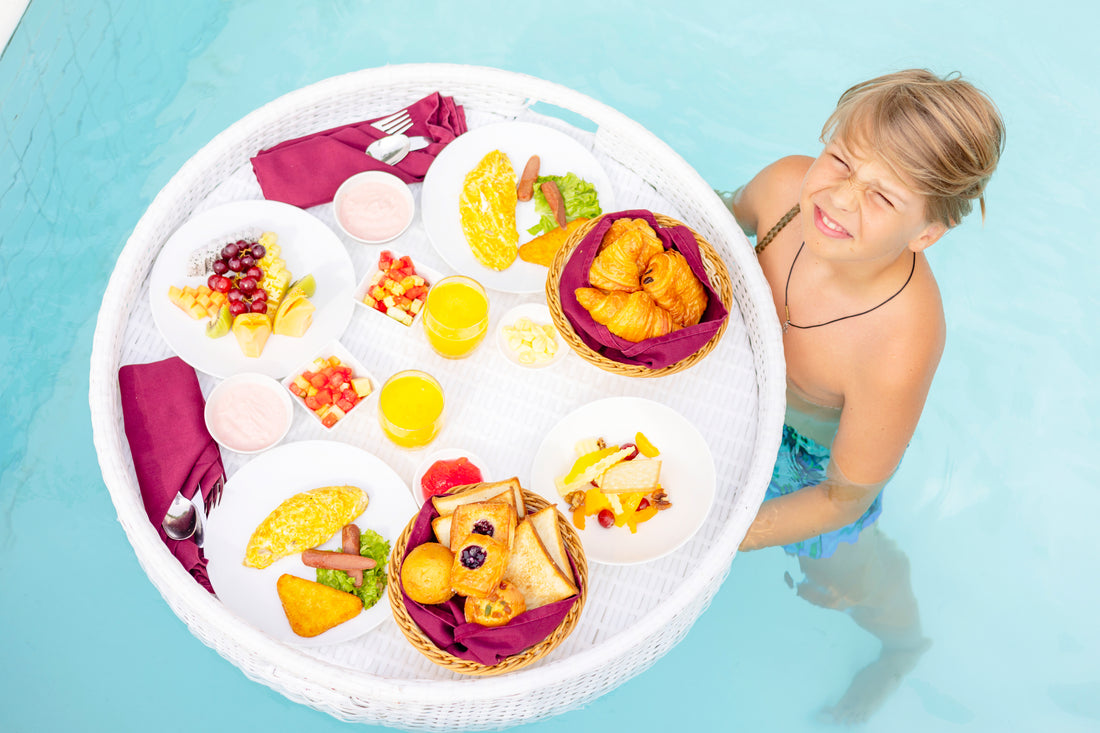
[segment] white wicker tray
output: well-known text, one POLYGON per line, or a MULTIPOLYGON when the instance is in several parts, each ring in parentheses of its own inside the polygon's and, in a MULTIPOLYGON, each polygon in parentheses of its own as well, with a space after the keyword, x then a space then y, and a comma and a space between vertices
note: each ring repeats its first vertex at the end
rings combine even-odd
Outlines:
MULTIPOLYGON (((90 400, 95 444, 103 475, 123 527, 141 565, 164 599, 196 636, 251 677, 291 699, 345 720, 423 730, 488 729, 545 718, 583 705, 644 670, 681 640, 714 596, 765 493, 782 430, 785 379, 780 335, 767 287, 747 241, 710 187, 675 153, 638 124, 584 95, 539 79, 489 68, 427 64, 370 69, 326 80, 277 99, 228 128, 190 159, 155 198, 125 246, 106 289, 94 337, 90 378, 90 400), (673 405, 706 435, 720 476, 715 506, 696 538, 667 558, 635 567, 591 565, 589 599, 577 629, 552 654, 527 668, 499 677, 465 678, 431 664, 406 642, 394 623, 387 623, 354 642, 306 650, 278 643, 241 620, 192 580, 160 541, 144 512, 123 427, 117 372, 122 364, 154 361, 172 355, 144 309, 130 307, 148 298, 148 279, 154 255, 176 228, 197 212, 228 201, 261 197, 248 160, 261 148, 311 132, 391 112, 435 90, 455 97, 465 108, 471 128, 500 120, 526 120, 551 125, 582 141, 608 170, 620 209, 649 208, 687 223, 716 247, 728 264, 737 303, 721 344, 706 358, 686 372, 659 379, 632 379, 604 372, 572 355, 552 369, 527 372, 508 364, 496 350, 485 346, 469 359, 454 364, 435 357, 422 338, 394 338, 393 323, 359 308, 341 340, 374 374, 385 375, 415 363, 441 377, 451 406, 447 425, 434 447, 460 446, 483 456, 498 474, 517 475, 528 485, 530 465, 542 436, 566 413, 591 400, 614 395, 637 395, 673 405), (532 108, 546 103, 588 119, 597 131, 588 133, 532 108)), ((389 447, 369 416, 342 427, 335 438, 377 453, 410 483, 423 454, 389 447)), ((394 247, 437 270, 448 271, 417 226, 394 247)), ((378 250, 348 242, 358 278, 370 269, 378 250)), ((315 421, 297 420, 287 440, 323 438, 315 421)), ((530 298, 493 293, 493 317, 530 298)), ((331 204, 309 210, 332 226, 331 204)), ((229 475, 243 464, 239 457, 225 456, 229 475)), ((215 380, 200 374, 201 385, 208 394, 215 380)))

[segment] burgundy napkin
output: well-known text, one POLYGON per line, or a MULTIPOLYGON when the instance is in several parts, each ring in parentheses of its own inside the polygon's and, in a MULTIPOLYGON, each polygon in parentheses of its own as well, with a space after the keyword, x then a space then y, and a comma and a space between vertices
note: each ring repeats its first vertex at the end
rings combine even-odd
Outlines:
POLYGON ((433 141, 426 148, 411 152, 395 166, 386 165, 364 153, 368 145, 386 135, 366 121, 342 126, 283 142, 261 151, 251 159, 252 167, 266 199, 280 201, 304 208, 331 202, 339 185, 352 175, 369 170, 380 170, 391 173, 408 183, 421 182, 434 159, 445 146, 467 130, 464 109, 450 97, 444 97, 436 92, 407 107, 414 125, 404 133, 410 136, 424 136, 433 141))
MULTIPOLYGON (((579 597, 575 596, 519 614, 504 627, 488 627, 464 621, 463 599, 457 595, 445 604, 427 605, 415 602, 403 593, 405 607, 414 621, 437 647, 457 657, 489 666, 499 663, 508 657, 519 653, 544 640, 560 625, 579 597)), ((422 507, 410 532, 405 555, 418 545, 435 540, 430 522, 439 515, 429 500, 422 507)), ((573 565, 574 582, 580 587, 580 579, 573 565)))
POLYGON ((658 369, 671 365, 693 354, 710 340, 728 316, 728 312, 709 281, 696 238, 686 226, 660 227, 652 213, 646 210, 631 210, 605 215, 578 245, 563 269, 560 281, 560 296, 563 312, 580 338, 589 348, 606 357, 620 363, 658 369), (660 238, 666 249, 675 249, 682 254, 708 293, 708 304, 700 323, 669 334, 635 343, 614 335, 603 325, 596 323, 575 297, 575 289, 589 286, 588 273, 604 235, 614 221, 620 218, 641 218, 647 221, 660 238))
POLYGON ((149 519, 168 548, 199 583, 212 593, 212 587, 206 573, 206 560, 193 538, 181 541, 170 540, 164 533, 161 523, 177 491, 190 499, 201 485, 204 501, 208 499, 214 484, 225 475, 218 446, 207 431, 203 415, 204 401, 194 369, 176 356, 159 362, 122 366, 118 372, 125 429, 133 458, 142 499, 149 519))

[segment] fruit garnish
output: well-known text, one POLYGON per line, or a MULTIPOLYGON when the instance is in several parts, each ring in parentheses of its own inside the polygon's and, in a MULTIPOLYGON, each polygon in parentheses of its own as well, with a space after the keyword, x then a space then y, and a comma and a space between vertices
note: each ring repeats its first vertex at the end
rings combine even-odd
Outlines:
POLYGON ((639 524, 649 520, 661 510, 672 506, 660 484, 661 461, 655 458, 659 453, 650 440, 640 432, 635 435, 636 443, 626 443, 614 447, 591 450, 593 446, 605 445, 605 440, 589 438, 577 442, 576 449, 581 453, 567 474, 555 479, 558 490, 571 507, 573 524, 579 529, 584 530, 586 516, 596 516, 601 527, 626 526, 634 534, 639 524))
POLYGON ((659 451, 642 432, 637 432, 635 436, 635 443, 641 453, 648 458, 652 458, 661 455, 659 451))
POLYGON ((287 290, 287 298, 292 294, 300 294, 306 297, 311 297, 315 294, 316 286, 315 278, 312 274, 308 274, 291 283, 287 290))
POLYGON ((219 338, 226 335, 229 331, 233 322, 233 317, 228 304, 223 304, 215 317, 211 318, 206 327, 206 335, 211 338, 219 338))

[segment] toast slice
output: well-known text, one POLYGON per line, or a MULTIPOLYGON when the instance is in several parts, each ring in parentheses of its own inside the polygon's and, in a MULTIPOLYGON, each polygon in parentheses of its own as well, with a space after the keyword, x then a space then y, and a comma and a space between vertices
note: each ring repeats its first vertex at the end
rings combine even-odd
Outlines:
POLYGON ((457 492, 444 495, 432 496, 432 503, 440 516, 446 516, 452 514, 457 506, 467 503, 490 500, 504 491, 510 491, 513 495, 513 504, 518 518, 525 516, 525 510, 521 487, 518 478, 514 477, 504 481, 474 484, 457 492))
POLYGON ((363 604, 359 597, 316 582, 288 574, 282 574, 277 581, 277 591, 289 624, 294 633, 303 637, 314 637, 357 616, 363 609, 363 604))
POLYGON ((509 556, 503 579, 514 584, 523 594, 528 611, 575 595, 578 591, 573 581, 560 570, 545 548, 530 520, 526 519, 517 525, 513 542, 512 550, 509 556))
MULTIPOLYGON (((511 503, 503 501, 489 501, 487 502, 472 502, 458 506, 451 516, 452 521, 450 529, 450 549, 455 553, 460 545, 469 535, 476 533, 489 536, 500 541, 506 548, 511 548, 517 519, 515 510, 511 503)), ((510 491, 505 493, 510 497, 510 491)))
MULTIPOLYGON (((453 517, 453 513, 444 516, 440 516, 432 520, 432 525, 437 541, 445 546, 450 547, 451 529, 453 517)), ((502 502, 513 506, 514 512, 514 493, 509 489, 493 497, 491 497, 486 501, 495 502, 502 502)), ((456 538, 460 541, 465 535, 456 538)))
POLYGON ((558 521, 560 513, 555 506, 550 505, 528 517, 544 547, 560 571, 568 578, 572 576, 572 569, 561 533, 558 521))

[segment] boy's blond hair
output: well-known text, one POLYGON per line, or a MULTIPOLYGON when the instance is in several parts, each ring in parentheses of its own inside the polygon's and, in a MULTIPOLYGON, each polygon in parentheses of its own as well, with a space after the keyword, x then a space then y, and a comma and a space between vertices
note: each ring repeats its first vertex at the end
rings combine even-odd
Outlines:
POLYGON ((837 134, 848 143, 879 156, 898 176, 927 198, 926 219, 954 227, 970 212, 974 198, 979 199, 983 220, 985 215, 984 189, 997 165, 1004 143, 1004 124, 996 107, 986 95, 956 74, 941 78, 926 70, 912 69, 885 75, 853 86, 841 96, 836 108, 823 127, 822 142, 837 134))

